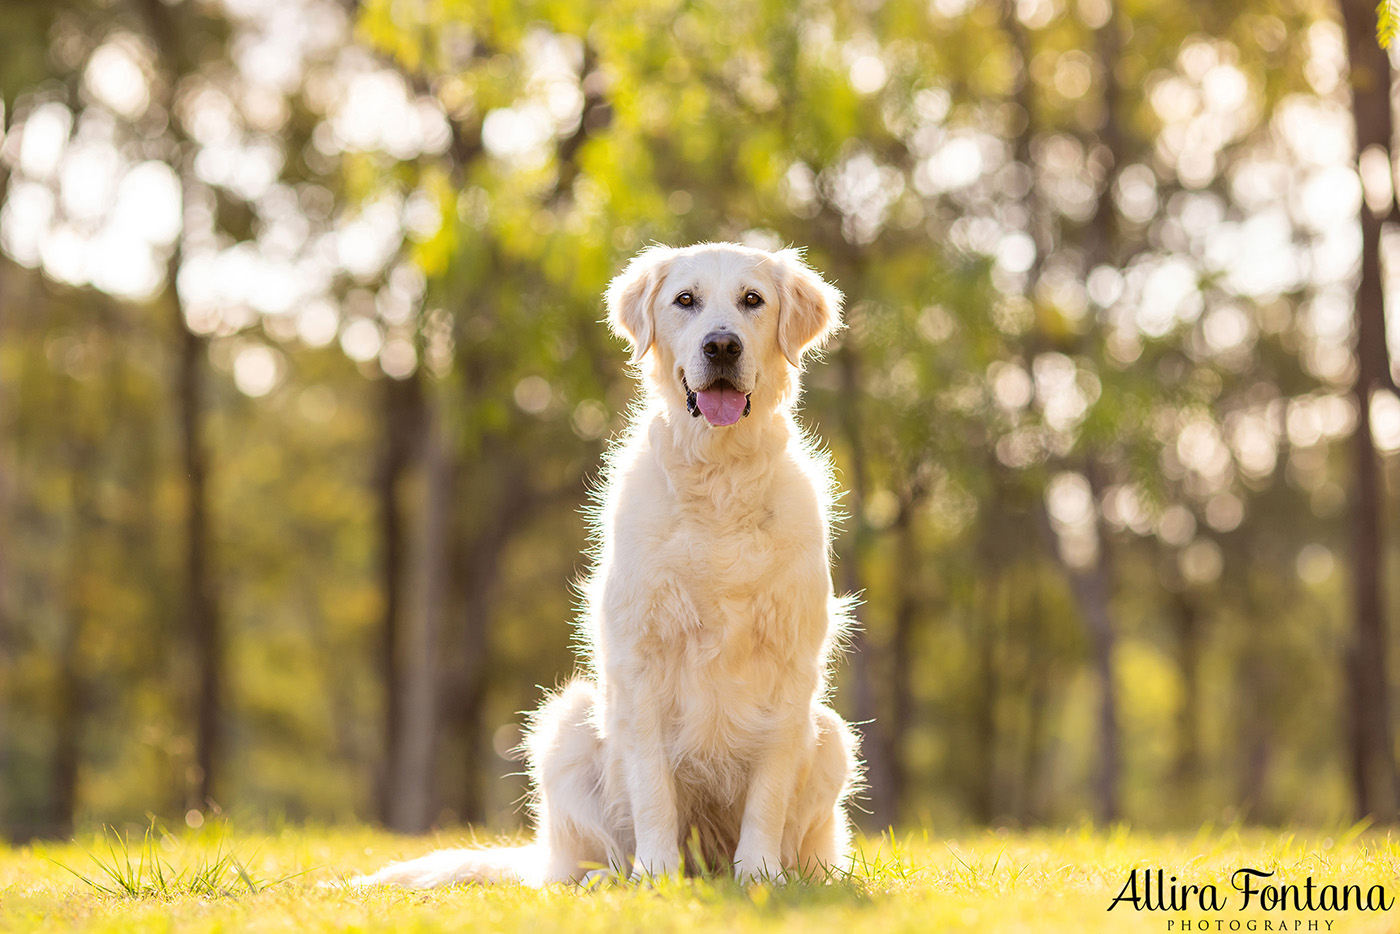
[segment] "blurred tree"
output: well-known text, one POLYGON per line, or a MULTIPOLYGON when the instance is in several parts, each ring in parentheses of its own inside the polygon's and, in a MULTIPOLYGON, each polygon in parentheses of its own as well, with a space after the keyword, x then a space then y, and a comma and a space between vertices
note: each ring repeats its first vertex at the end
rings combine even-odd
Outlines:
POLYGON ((422 418, 421 385, 418 379, 397 380, 385 379, 380 382, 381 446, 375 479, 378 513, 379 583, 382 601, 378 655, 379 678, 383 695, 382 752, 377 779, 377 816, 380 822, 391 827, 393 803, 399 796, 394 765, 400 750, 399 729, 403 718, 402 705, 401 653, 407 565, 403 539, 405 518, 399 492, 412 459, 412 439, 421 432, 418 424, 422 418))
MULTIPOLYGON (((183 261, 185 236, 183 219, 168 260, 162 298, 168 307, 177 346, 174 382, 185 489, 184 620, 194 657, 192 708, 195 725, 195 781, 189 806, 195 809, 213 808, 225 751, 225 721, 226 641, 215 576, 208 488, 210 468, 205 431, 206 390, 203 385, 207 344, 191 327, 177 284, 183 261)), ((161 0, 133 0, 133 7, 152 43, 160 69, 154 76, 155 103, 174 118, 168 124, 170 150, 166 157, 180 184, 182 210, 191 188, 193 152, 176 107, 181 83, 197 69, 199 51, 208 38, 218 39, 219 26, 189 6, 173 7, 161 0)))
MULTIPOLYGON (((1351 571, 1354 630, 1348 656, 1353 783, 1358 817, 1393 822, 1400 806, 1400 787, 1397 782, 1388 659, 1392 647, 1388 632, 1382 569, 1384 562, 1384 496, 1372 433, 1372 393, 1386 388, 1397 392, 1388 352, 1381 252, 1382 221, 1399 218, 1391 179, 1386 179, 1387 196, 1374 209, 1363 202, 1358 207, 1362 235, 1360 278, 1355 297, 1354 323, 1356 366, 1351 392, 1357 414, 1353 446, 1351 571)), ((1393 81, 1389 56, 1377 44, 1376 7, 1364 0, 1338 0, 1346 35, 1357 164, 1370 157, 1386 167, 1393 166, 1393 81)))
POLYGON ((416 445, 423 491, 418 499, 417 535, 407 549, 409 569, 406 607, 410 612, 400 659, 403 665, 402 696, 398 703, 400 718, 395 735, 398 742, 390 761, 395 774, 387 824, 398 831, 422 833, 431 826, 436 801, 434 780, 441 723, 441 633, 449 591, 450 532, 455 464, 446 436, 440 400, 429 397, 418 415, 416 445))
MULTIPOLYGON (((5 139, 0 144, 0 618, 0 693, 12 726, 4 774, 12 833, 57 832, 62 822, 181 812, 208 796, 297 818, 372 814, 405 830, 461 818, 510 825, 512 721, 568 670, 569 580, 584 570, 586 486, 635 389, 599 320, 598 294, 627 256, 649 240, 796 243, 847 293, 848 331, 807 376, 804 418, 831 449, 846 493, 836 580, 861 596, 855 654, 836 702, 864 723, 873 828, 904 820, 1049 822, 1076 818, 1336 820, 1352 770, 1334 723, 1371 708, 1343 704, 1342 617, 1336 554, 1355 532, 1388 561, 1342 471, 1373 466, 1374 517, 1388 508, 1400 413, 1386 387, 1358 402, 1348 350, 1354 153, 1339 151, 1346 37, 1325 11, 1269 0, 1222 8, 1164 7, 1131 0, 887 0, 882 4, 640 0, 625 9, 537 0, 509 9, 385 0, 196 6, 133 1, 113 7, 33 6, 1 25, 5 139), (216 614, 180 610, 185 587, 216 614), (1383 453, 1344 463, 1343 443, 1383 453)), ((1380 222, 1362 228, 1366 257, 1383 241, 1380 222)))

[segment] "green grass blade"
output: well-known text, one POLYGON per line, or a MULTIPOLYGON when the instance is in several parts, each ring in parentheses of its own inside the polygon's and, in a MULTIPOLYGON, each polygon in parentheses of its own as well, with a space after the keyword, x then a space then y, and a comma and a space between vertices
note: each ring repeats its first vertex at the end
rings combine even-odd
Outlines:
POLYGON ((1377 23, 1377 40, 1382 48, 1388 48, 1395 39, 1400 26, 1400 0, 1380 0, 1376 7, 1377 23))

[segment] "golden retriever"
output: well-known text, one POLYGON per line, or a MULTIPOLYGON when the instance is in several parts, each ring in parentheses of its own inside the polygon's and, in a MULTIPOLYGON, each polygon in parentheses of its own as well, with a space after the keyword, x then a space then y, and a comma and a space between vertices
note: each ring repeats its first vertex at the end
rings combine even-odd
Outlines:
POLYGON ((841 294, 810 268, 795 249, 771 252, 722 243, 646 249, 609 286, 606 299, 612 329, 630 342, 645 393, 628 430, 609 458, 597 516, 597 564, 587 583, 581 630, 587 671, 550 696, 531 718, 526 741, 537 835, 534 845, 443 851, 356 879, 355 884, 394 883, 419 887, 463 881, 569 882, 597 872, 652 876, 727 866, 741 879, 777 878, 841 868, 849 855, 847 803, 857 772, 854 734, 826 703, 828 663, 846 625, 845 605, 833 593, 829 564, 832 481, 829 460, 806 440, 794 417, 803 356, 839 327, 841 294))

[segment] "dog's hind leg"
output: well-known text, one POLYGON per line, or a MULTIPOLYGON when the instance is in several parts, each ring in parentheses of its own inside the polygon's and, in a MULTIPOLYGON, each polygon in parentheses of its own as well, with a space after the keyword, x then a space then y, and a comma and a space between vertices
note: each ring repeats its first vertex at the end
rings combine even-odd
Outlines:
POLYGON ((589 871, 620 865, 623 858, 621 835, 611 820, 617 809, 610 806, 604 767, 604 742, 595 717, 597 688, 590 680, 574 680, 546 701, 531 720, 525 744, 532 780, 538 839, 547 854, 544 882, 580 881, 589 871))
POLYGON ((850 826, 845 804, 857 776, 856 739, 850 727, 829 707, 822 705, 813 712, 818 738, 811 769, 794 798, 784 839, 785 868, 795 869, 802 875, 815 875, 819 880, 826 871, 848 868, 850 857, 850 826))

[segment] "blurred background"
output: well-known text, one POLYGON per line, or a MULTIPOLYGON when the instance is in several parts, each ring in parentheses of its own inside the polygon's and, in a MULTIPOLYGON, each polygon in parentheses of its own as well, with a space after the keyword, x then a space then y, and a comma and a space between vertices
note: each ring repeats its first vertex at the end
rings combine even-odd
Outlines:
POLYGON ((1371 0, 838 0, 520 0, 4 0, 0 35, 0 835, 19 840, 155 816, 196 825, 221 810, 250 820, 374 821, 405 832, 470 821, 492 831, 521 825, 517 716, 571 671, 572 584, 585 568, 587 493, 634 392, 622 347, 600 324, 604 283, 645 243, 732 239, 767 248, 796 243, 846 293, 849 328, 808 375, 803 420, 830 446, 844 491, 837 588, 862 594, 861 630, 838 674, 837 709, 864 724, 867 828, 1126 820, 1152 828, 1235 821, 1312 824, 1397 816, 1393 659, 1400 412, 1390 351, 1400 350, 1400 320, 1382 307, 1400 297, 1389 61, 1377 45, 1371 0))

